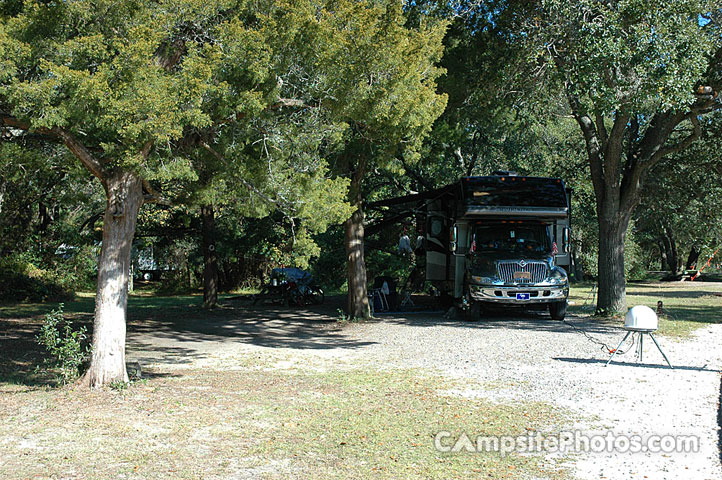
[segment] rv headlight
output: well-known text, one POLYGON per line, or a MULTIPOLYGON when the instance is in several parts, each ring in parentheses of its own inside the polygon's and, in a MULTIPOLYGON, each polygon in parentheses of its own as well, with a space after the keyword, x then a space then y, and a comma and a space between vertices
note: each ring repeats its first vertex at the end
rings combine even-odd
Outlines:
POLYGON ((548 278, 549 283, 557 285, 562 285, 567 283, 568 281, 566 272, 562 268, 558 267, 554 267, 551 272, 548 278))
POLYGON ((479 276, 471 276, 472 283, 473 282, 477 284, 492 284, 497 280, 493 277, 479 276))

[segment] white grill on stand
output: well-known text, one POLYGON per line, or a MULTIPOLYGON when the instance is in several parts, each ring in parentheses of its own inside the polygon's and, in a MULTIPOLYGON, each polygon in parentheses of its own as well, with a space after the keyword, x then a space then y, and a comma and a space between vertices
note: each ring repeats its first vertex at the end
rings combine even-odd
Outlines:
POLYGON ((641 305, 630 308, 625 317, 625 323, 624 327, 626 330, 637 331, 656 331, 658 328, 658 318, 655 312, 649 307, 641 305))
POLYGON ((631 307, 626 315, 624 329, 628 331, 625 336, 616 348, 612 351, 609 359, 606 365, 609 365, 619 349, 630 335, 638 334, 639 340, 637 347, 637 356, 641 362, 643 359, 643 339, 645 334, 650 336, 670 368, 673 368, 671 364, 662 350, 652 333, 658 329, 658 318, 655 312, 649 307, 642 305, 631 307))

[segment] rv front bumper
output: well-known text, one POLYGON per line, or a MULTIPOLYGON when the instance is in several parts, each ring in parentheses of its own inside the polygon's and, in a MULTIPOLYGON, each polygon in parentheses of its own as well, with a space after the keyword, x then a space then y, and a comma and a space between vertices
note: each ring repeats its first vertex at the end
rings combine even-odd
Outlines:
POLYGON ((519 305, 526 304, 536 304, 557 302, 568 299, 569 289, 568 285, 552 286, 553 285, 537 286, 496 286, 470 285, 470 295, 473 300, 481 302, 489 302, 519 305))

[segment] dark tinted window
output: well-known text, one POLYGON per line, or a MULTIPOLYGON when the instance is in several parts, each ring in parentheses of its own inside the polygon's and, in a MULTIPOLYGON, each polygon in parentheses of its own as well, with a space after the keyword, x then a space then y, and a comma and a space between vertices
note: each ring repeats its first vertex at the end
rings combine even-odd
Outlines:
POLYGON ((464 201, 467 206, 503 206, 534 207, 545 207, 562 208, 567 207, 566 195, 563 183, 558 179, 554 179, 534 177, 515 177, 470 177, 462 179, 462 186, 464 193, 464 201))
POLYGON ((540 252, 547 252, 551 251, 550 231, 546 225, 530 223, 518 224, 487 223, 474 226, 472 233, 471 250, 476 252, 491 251, 497 250, 511 252, 529 251, 540 252))

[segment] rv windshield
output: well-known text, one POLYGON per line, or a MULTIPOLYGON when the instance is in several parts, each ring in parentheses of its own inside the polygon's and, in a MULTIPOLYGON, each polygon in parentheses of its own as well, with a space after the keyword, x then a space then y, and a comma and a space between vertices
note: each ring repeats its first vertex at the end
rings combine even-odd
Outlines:
POLYGON ((472 232, 471 253, 496 251, 501 252, 534 252, 543 253, 552 251, 550 236, 547 225, 528 223, 520 224, 491 223, 475 226, 472 232))

